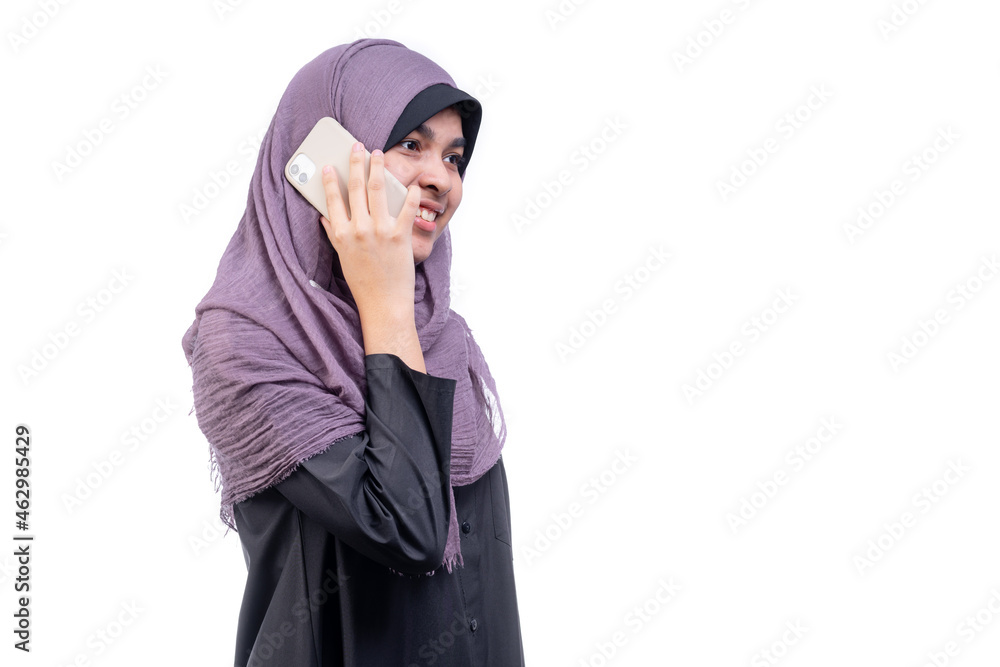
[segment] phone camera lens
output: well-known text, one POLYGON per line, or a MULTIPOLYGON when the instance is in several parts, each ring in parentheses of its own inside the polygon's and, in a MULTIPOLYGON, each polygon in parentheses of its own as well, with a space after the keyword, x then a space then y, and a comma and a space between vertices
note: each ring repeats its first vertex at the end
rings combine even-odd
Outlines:
POLYGON ((303 173, 298 176, 299 183, 305 184, 308 180, 308 176, 307 178, 306 174, 303 173))
POLYGON ((290 168, 290 173, 294 176, 298 174, 299 172, 299 167, 297 164, 293 164, 290 168))

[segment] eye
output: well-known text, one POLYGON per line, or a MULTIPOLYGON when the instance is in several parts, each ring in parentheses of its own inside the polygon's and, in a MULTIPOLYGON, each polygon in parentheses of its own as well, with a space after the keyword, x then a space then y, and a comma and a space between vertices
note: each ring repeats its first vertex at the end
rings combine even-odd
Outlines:
MULTIPOLYGON (((414 139, 404 139, 397 144, 402 150, 413 152, 419 152, 421 149, 419 141, 414 139)), ((448 163, 458 167, 465 164, 466 160, 463 156, 456 153, 453 153, 448 155, 444 158, 448 163)))

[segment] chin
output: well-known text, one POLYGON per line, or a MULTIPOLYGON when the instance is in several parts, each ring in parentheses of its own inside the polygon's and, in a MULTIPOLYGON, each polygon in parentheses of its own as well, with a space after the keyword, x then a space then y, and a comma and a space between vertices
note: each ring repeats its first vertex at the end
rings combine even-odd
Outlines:
POLYGON ((417 265, 421 263, 426 260, 429 255, 429 253, 418 252, 414 252, 414 264, 417 265))
POLYGON ((428 247, 424 244, 416 245, 415 243, 413 250, 414 263, 419 264, 428 258, 431 253, 433 246, 428 247))

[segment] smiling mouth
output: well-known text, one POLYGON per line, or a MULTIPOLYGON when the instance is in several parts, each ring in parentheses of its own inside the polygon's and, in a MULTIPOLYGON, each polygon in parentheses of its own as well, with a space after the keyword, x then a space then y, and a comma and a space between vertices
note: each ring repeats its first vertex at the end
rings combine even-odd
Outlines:
POLYGON ((421 207, 418 211, 414 218, 414 228, 432 234, 437 231, 437 226, 435 221, 438 214, 436 211, 429 210, 421 207))

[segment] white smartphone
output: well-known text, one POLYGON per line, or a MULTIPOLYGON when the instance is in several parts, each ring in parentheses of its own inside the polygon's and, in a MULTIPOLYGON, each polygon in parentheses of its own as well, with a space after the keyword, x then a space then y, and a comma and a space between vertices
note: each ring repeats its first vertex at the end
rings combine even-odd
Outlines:
MULTIPOLYGON (((333 117, 324 117, 319 120, 287 162, 284 171, 289 182, 327 219, 332 219, 327 211, 325 190, 322 181, 322 166, 328 164, 334 167, 345 206, 350 216, 350 204, 347 186, 349 175, 350 155, 356 139, 338 122, 333 117)), ((407 189, 387 169, 384 170, 388 211, 393 218, 398 217, 407 197, 407 189)), ((366 182, 370 171, 370 151, 364 149, 364 171, 366 182)))

